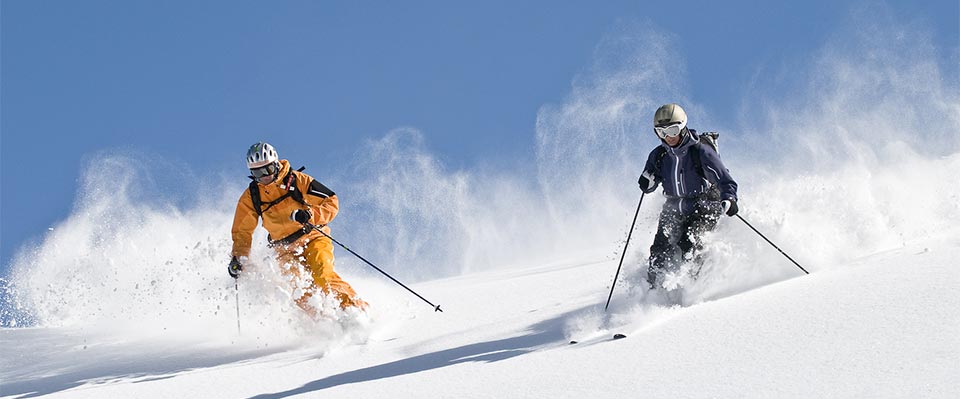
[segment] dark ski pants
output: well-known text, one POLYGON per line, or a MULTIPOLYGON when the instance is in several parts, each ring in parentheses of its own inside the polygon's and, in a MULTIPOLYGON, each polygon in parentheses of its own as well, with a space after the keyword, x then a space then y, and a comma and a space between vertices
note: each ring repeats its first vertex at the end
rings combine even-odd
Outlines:
POLYGON ((669 200, 665 203, 660 215, 657 234, 651 247, 648 272, 648 282, 655 287, 659 287, 662 283, 663 275, 668 272, 676 272, 683 261, 693 261, 697 270, 702 264, 700 253, 703 247, 699 236, 705 232, 712 231, 716 225, 722 210, 720 202, 711 195, 706 195, 697 199, 685 199, 685 201, 695 201, 692 212, 688 214, 682 213, 675 199, 669 200))

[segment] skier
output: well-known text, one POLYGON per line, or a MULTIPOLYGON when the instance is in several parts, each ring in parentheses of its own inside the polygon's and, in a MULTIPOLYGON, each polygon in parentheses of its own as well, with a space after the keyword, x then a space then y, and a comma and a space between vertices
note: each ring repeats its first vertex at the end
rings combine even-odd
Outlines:
POLYGON ((329 238, 308 227, 305 222, 320 227, 329 235, 329 224, 339 212, 339 202, 335 193, 305 172, 292 170, 288 161, 279 159, 275 148, 266 142, 258 142, 249 148, 246 159, 253 181, 240 197, 236 209, 232 230, 233 248, 228 270, 231 277, 238 278, 250 251, 253 232, 261 218, 268 233, 269 246, 275 250, 283 274, 291 280, 297 298, 294 302, 312 317, 317 318, 317 308, 308 302, 318 291, 336 297, 342 310, 353 307, 365 310, 367 303, 358 298, 353 288, 334 271, 333 244, 329 238))
POLYGON ((666 199, 660 214, 658 228, 650 253, 647 279, 652 289, 663 287, 663 278, 666 273, 677 271, 682 262, 692 260, 697 267, 703 265, 700 253, 702 249, 701 234, 713 230, 721 213, 732 217, 738 212, 737 199, 737 184, 723 164, 716 149, 715 136, 698 135, 696 131, 687 127, 687 117, 683 109, 678 104, 666 104, 657 109, 654 116, 654 131, 662 143, 650 153, 638 182, 642 191, 648 194, 653 192, 661 182, 666 199))

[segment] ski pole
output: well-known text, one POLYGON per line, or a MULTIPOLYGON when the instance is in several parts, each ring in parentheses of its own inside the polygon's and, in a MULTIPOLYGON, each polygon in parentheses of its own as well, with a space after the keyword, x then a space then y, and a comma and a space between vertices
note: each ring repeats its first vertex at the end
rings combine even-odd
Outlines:
POLYGON ((742 217, 738 213, 736 216, 755 232, 759 235, 788 259, 799 268, 806 274, 809 274, 809 272, 801 266, 782 250, 766 237, 755 228, 742 217))
POLYGON ((321 229, 322 226, 318 226, 308 223, 304 223, 304 225, 317 231, 364 262, 378 271, 422 300, 434 308, 434 312, 443 312, 440 307, 440 305, 435 305, 425 298, 396 279, 360 255, 341 243, 321 229))
POLYGON ((635 215, 633 219, 623 251, 620 262, 617 269, 611 288, 604 310, 605 312, 609 305, 623 262, 625 257, 626 251, 630 241, 644 196, 645 193, 641 193, 641 195, 635 215))
POLYGON ((235 279, 235 289, 236 307, 237 319, 238 335, 241 335, 240 322, 239 296, 239 294, 238 279, 235 279))

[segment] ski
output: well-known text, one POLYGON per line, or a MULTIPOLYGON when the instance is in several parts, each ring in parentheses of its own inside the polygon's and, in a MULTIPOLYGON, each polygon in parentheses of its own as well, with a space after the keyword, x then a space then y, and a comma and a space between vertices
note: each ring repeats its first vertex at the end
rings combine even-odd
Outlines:
MULTIPOLYGON (((617 340, 622 339, 627 337, 626 335, 619 333, 617 333, 612 336, 612 340, 617 340)), ((572 340, 568 342, 571 345, 577 344, 580 342, 576 340, 572 340)))

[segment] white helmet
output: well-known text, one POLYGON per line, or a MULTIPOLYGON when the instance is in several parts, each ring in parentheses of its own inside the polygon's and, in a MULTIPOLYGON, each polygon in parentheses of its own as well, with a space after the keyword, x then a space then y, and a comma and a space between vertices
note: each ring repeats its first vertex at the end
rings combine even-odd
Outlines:
POLYGON ((255 169, 278 161, 279 159, 277 152, 273 146, 264 142, 258 142, 250 147, 247 153, 246 157, 248 169, 255 169))

